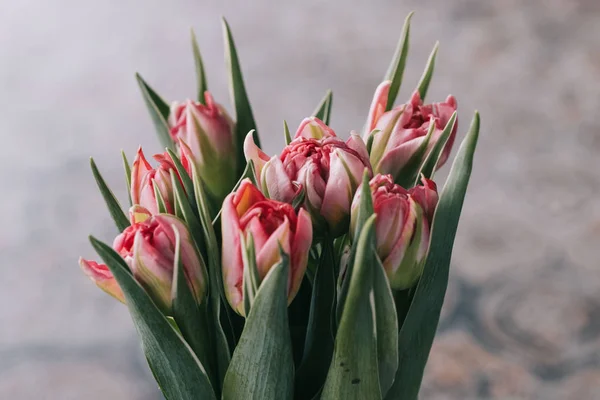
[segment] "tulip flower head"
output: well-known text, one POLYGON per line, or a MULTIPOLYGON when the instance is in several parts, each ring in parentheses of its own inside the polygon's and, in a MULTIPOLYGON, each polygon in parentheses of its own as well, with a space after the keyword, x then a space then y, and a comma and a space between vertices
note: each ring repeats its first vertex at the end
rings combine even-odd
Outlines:
MULTIPOLYGON (((424 262, 428 251, 431 225, 434 210, 437 203, 437 188, 433 181, 423 178, 423 185, 407 190, 399 185, 395 184, 392 176, 378 174, 370 182, 370 186, 376 218, 375 229, 377 241, 376 250, 378 255, 381 260, 391 285, 395 289, 405 289, 413 286, 421 275, 424 262)), ((360 200, 360 190, 358 190, 352 205, 351 234, 354 232, 360 200)))
POLYGON ((303 120, 292 142, 286 146, 280 155, 269 159, 254 143, 251 134, 247 136, 245 144, 246 157, 253 160, 263 192, 271 198, 290 203, 300 190, 305 190, 303 207, 309 211, 316 229, 325 226, 334 237, 342 234, 348 225, 351 202, 365 169, 371 170, 366 146, 360 137, 354 134, 345 142, 336 136, 334 131, 317 118, 312 117, 303 120))
POLYGON ((234 134, 234 123, 222 106, 216 103, 209 92, 205 92, 205 104, 200 103, 189 100, 183 103, 176 102, 172 104, 168 121, 171 135, 174 141, 179 144, 180 156, 185 157, 196 166, 200 176, 212 196, 220 203, 236 184, 238 178, 237 171, 236 144, 234 134))
POLYGON ((308 254, 312 241, 312 226, 310 216, 302 208, 297 214, 290 204, 268 199, 247 178, 241 184, 238 190, 227 197, 224 202, 221 216, 223 237, 222 257, 223 277, 226 296, 233 309, 244 316, 243 297, 244 271, 247 267, 244 262, 242 240, 247 241, 251 238, 254 244, 255 263, 260 280, 264 279, 269 270, 281 260, 280 250, 286 253, 290 260, 290 270, 288 288, 288 302, 292 301, 299 289, 308 261, 308 254))
MULTIPOLYGON (((370 160, 375 173, 390 174, 397 180, 403 169, 417 151, 425 139, 431 124, 436 124, 425 154, 427 154, 439 139, 450 118, 457 108, 456 98, 449 96, 444 103, 423 104, 418 91, 414 92, 409 103, 396 107, 389 111, 385 112, 391 81, 383 81, 376 90, 369 114, 365 134, 365 141, 375 132, 371 149, 370 160)), ((456 135, 457 124, 456 122, 437 164, 438 168, 442 166, 448 158, 456 135)))
MULTIPOLYGON (((171 291, 173 277, 176 237, 176 230, 180 237, 180 255, 189 287, 198 305, 203 301, 206 291, 207 277, 204 264, 198 253, 195 245, 185 224, 173 215, 165 214, 152 215, 149 211, 139 206, 134 206, 130 211, 130 215, 132 224, 116 237, 113 243, 113 247, 129 266, 134 277, 146 290, 160 309, 169 314, 172 302, 171 291)), ((123 295, 107 266, 91 261, 81 259, 80 264, 86 273, 99 287, 119 300, 123 301, 123 295)))
POLYGON ((174 199, 172 183, 170 172, 172 170, 176 172, 175 166, 167 153, 154 155, 154 158, 160 165, 154 169, 146 159, 140 146, 134 160, 131 172, 131 184, 130 193, 133 205, 138 205, 148 210, 153 215, 159 213, 157 195, 159 195, 166 208, 166 212, 170 213, 174 213, 174 199))

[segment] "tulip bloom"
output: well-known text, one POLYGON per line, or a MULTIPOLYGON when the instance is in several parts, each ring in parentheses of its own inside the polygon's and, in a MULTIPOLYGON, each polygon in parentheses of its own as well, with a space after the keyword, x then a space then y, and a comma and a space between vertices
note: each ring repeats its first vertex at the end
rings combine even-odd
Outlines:
POLYGON ((312 117, 303 120, 292 142, 284 148, 280 156, 269 158, 254 143, 251 135, 247 136, 244 146, 246 157, 253 160, 261 187, 264 193, 271 198, 290 203, 300 190, 305 190, 304 206, 310 213, 316 227, 328 225, 330 233, 338 237, 348 226, 351 201, 365 169, 371 170, 366 146, 360 137, 354 134, 345 142, 336 136, 334 131, 317 118, 312 117))
MULTIPOLYGON (((390 282, 391 287, 395 289, 404 289, 412 287, 420 277, 429 246, 430 230, 433 214, 438 198, 436 185, 433 181, 423 178, 423 185, 407 190, 394 183, 392 175, 376 175, 370 182, 370 186, 376 218, 375 225, 377 242, 376 251, 383 265, 390 282)), ((360 202, 360 189, 354 199, 352 206, 351 234, 353 234, 360 202)))
MULTIPOLYGON (((149 211, 139 206, 134 206, 130 211, 132 224, 116 237, 113 243, 113 247, 123 258, 130 268, 134 277, 145 289, 157 305, 166 314, 170 313, 172 299, 171 291, 174 268, 175 242, 175 229, 180 235, 180 255, 188 284, 195 299, 200 305, 206 292, 207 278, 205 267, 187 228, 183 222, 174 216, 166 214, 151 215, 149 211)), ((80 263, 85 272, 99 287, 123 302, 123 295, 111 273, 105 265, 81 259, 80 263)))
POLYGON ((230 194, 224 201, 222 212, 222 255, 223 277, 226 296, 232 308, 240 315, 244 315, 243 292, 244 265, 242 244, 240 234, 247 241, 251 235, 254 243, 258 275, 262 281, 269 270, 280 261, 280 249, 290 257, 290 271, 288 285, 288 305, 292 301, 299 289, 307 266, 308 254, 312 241, 312 224, 308 213, 302 208, 297 215, 291 205, 266 198, 249 180, 245 178, 236 192, 230 194))
MULTIPOLYGON (((406 165, 425 139, 431 123, 435 123, 435 129, 429 142, 426 155, 440 137, 443 130, 457 107, 456 99, 449 95, 445 102, 424 105, 417 90, 413 95, 409 103, 396 107, 389 111, 385 112, 391 81, 385 81, 377 87, 369 114, 365 134, 365 142, 374 130, 378 130, 374 137, 371 149, 370 160, 375 173, 390 174, 396 179, 402 174, 402 169, 406 165)), ((438 164, 438 168, 442 166, 448 158, 456 135, 457 124, 456 122, 442 153, 438 164)))
POLYGON ((131 172, 131 186, 130 193, 133 204, 147 209, 153 215, 159 213, 155 189, 157 189, 164 202, 166 208, 166 212, 174 214, 174 199, 172 183, 170 175, 171 170, 177 171, 171 159, 167 153, 154 155, 154 159, 159 162, 158 168, 153 168, 146 159, 140 146, 134 161, 131 172))
POLYGON ((168 121, 171 135, 174 141, 180 145, 180 157, 185 157, 194 164, 209 193, 220 203, 224 197, 228 194, 237 182, 237 168, 236 145, 234 134, 234 123, 223 107, 215 102, 209 92, 205 92, 205 105, 189 100, 184 103, 176 102, 172 104, 168 121))

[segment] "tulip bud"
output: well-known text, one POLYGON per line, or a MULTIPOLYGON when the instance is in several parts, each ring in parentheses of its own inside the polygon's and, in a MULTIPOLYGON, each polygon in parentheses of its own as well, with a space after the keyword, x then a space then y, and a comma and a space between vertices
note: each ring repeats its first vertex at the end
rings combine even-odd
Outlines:
MULTIPOLYGON (((398 290, 412 287, 420 277, 429 246, 431 220, 437 201, 437 193, 435 183, 423 177, 424 186, 420 186, 407 190, 394 183, 392 175, 376 175, 370 182, 370 186, 376 218, 375 225, 377 242, 376 251, 383 265, 390 282, 391 287, 398 290)), ((360 201, 360 190, 358 190, 352 204, 351 234, 354 232, 360 201)))
POLYGON ((269 270, 281 260, 280 249, 290 257, 290 271, 288 287, 288 305, 292 301, 298 291, 305 272, 308 260, 308 254, 312 241, 312 229, 311 220, 307 212, 301 209, 297 215, 292 206, 286 203, 268 199, 246 178, 236 192, 230 194, 224 201, 221 218, 223 238, 222 252, 223 279, 227 299, 234 310, 241 315, 245 314, 243 301, 244 273, 245 269, 241 236, 246 242, 252 238, 254 245, 255 263, 260 281, 264 278, 269 270))
MULTIPOLYGON (((396 107, 389 111, 385 112, 391 81, 385 81, 377 87, 370 110, 365 133, 365 142, 375 129, 376 131, 371 149, 370 160, 375 173, 390 174, 397 180, 403 169, 425 139, 431 123, 436 124, 424 157, 428 154, 431 149, 439 139, 446 125, 457 107, 456 99, 449 95, 445 102, 424 105, 418 91, 414 92, 409 103, 396 107)), ((457 127, 456 122, 440 157, 437 167, 441 167, 447 160, 455 138, 457 127)))
POLYGON ((237 182, 237 167, 236 146, 234 134, 234 123, 228 115, 224 108, 215 102, 209 92, 205 92, 205 105, 188 100, 184 103, 172 103, 168 122, 171 135, 180 146, 180 157, 185 157, 196 166, 197 170, 209 193, 220 203, 224 197, 228 194, 237 182))
POLYGON ((310 212, 316 231, 325 225, 334 236, 339 236, 347 229, 352 198, 366 168, 371 169, 365 144, 359 136, 354 134, 344 143, 334 132, 321 121, 313 117, 304 120, 300 126, 294 140, 282 151, 281 155, 265 162, 266 155, 256 147, 249 134, 246 140, 245 152, 248 159, 253 159, 256 166, 260 165, 256 172, 263 192, 272 198, 280 201, 289 202, 298 194, 299 189, 305 190, 304 207, 310 212))
POLYGON ((124 303, 125 301, 124 296, 113 275, 105 264, 98 264, 97 262, 80 258, 79 261, 80 266, 86 275, 101 289, 116 299, 124 303))
MULTIPOLYGON (((129 266, 134 277, 144 288, 160 309, 167 314, 170 312, 172 302, 171 291, 174 270, 176 235, 174 229, 178 231, 180 238, 180 258, 183 265, 187 282, 196 301, 199 305, 203 300, 206 292, 207 278, 205 267, 198 253, 195 245, 185 224, 173 215, 165 214, 151 215, 149 211, 139 206, 134 206, 130 211, 131 225, 115 238, 113 247, 129 266)), ((100 288, 123 302, 123 295, 112 275, 106 266, 81 259, 80 264, 84 270, 100 288)))
POLYGON ((144 156, 141 146, 133 163, 131 174, 131 187, 130 191, 132 203, 140 206, 155 214, 159 213, 156 195, 156 189, 165 203, 166 212, 174 214, 174 199, 172 183, 170 175, 171 170, 177 171, 172 161, 167 153, 154 155, 154 159, 159 162, 159 166, 153 169, 144 156))

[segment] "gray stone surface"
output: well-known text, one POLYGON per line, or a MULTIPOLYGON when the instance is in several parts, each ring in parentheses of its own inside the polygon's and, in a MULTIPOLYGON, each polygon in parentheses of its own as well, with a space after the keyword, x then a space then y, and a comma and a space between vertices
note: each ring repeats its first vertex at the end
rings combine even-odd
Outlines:
POLYGON ((250 95, 267 151, 273 154, 282 144, 281 119, 294 125, 311 112, 328 87, 335 92, 332 124, 341 136, 361 127, 374 89, 388 65, 406 13, 415 9, 411 53, 402 98, 407 98, 436 39, 442 43, 429 99, 440 100, 452 92, 459 100, 460 133, 464 132, 475 107, 482 113, 481 143, 456 245, 448 300, 423 387, 424 399, 504 398, 591 399, 600 396, 600 280, 598 260, 600 237, 600 157, 600 125, 596 114, 600 106, 600 3, 596 0, 482 0, 330 1, 279 2, 255 1, 102 2, 21 0, 3 3, 0 14, 0 117, 3 142, 0 177, 4 189, 0 238, 0 399, 160 399, 145 365, 126 309, 97 290, 77 268, 78 255, 94 256, 86 237, 89 232, 109 241, 115 233, 88 169, 88 157, 92 154, 120 199, 126 199, 118 149, 132 155, 140 142, 149 153, 159 148, 132 74, 137 70, 169 100, 194 96, 193 68, 187 29, 196 28, 209 76, 209 84, 218 101, 227 102, 226 78, 223 69, 220 15, 227 16, 236 38, 250 95))

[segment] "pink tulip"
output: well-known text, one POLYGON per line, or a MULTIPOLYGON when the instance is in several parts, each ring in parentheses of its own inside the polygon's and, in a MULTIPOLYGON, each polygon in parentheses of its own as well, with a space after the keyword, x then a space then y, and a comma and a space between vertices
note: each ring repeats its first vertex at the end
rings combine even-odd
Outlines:
POLYGON ((236 144, 234 134, 235 125, 223 107, 215 102, 209 92, 205 92, 205 105, 189 100, 183 103, 176 102, 172 104, 168 121, 171 135, 175 142, 180 144, 180 156, 186 156, 195 165, 201 178, 209 192, 220 202, 229 193, 238 180, 237 171, 236 144), (181 146, 182 142, 186 146, 181 146))
MULTIPOLYGON (((417 90, 413 94, 409 103, 396 107, 389 111, 385 112, 391 81, 385 81, 377 87, 369 114, 365 134, 365 140, 370 136, 373 130, 380 130, 374 136, 370 159, 375 172, 383 174, 392 174, 396 180, 402 173, 403 168, 415 153, 425 138, 431 123, 435 123, 435 129, 429 142, 427 151, 428 153, 440 137, 443 130, 457 107, 456 99, 449 95, 445 102, 424 105, 417 90)), ((447 160, 455 138, 457 127, 457 122, 454 127, 442 153, 437 168, 441 167, 447 160)))
POLYGON ((300 190, 305 190, 304 206, 311 214, 315 228, 326 225, 333 236, 339 236, 347 229, 352 198, 366 168, 370 171, 371 169, 365 144, 359 136, 354 134, 345 142, 336 136, 333 130, 315 117, 306 119, 302 122, 294 139, 282 152, 280 156, 274 157, 267 161, 268 157, 254 144, 250 135, 246 138, 245 151, 246 157, 254 161, 261 188, 266 195, 279 201, 290 202, 295 198, 300 190))
MULTIPOLYGON (((151 215, 149 211, 139 206, 134 206, 130 211, 130 215, 132 224, 116 237, 113 243, 113 248, 123 258, 130 268, 134 277, 145 289, 159 307, 168 314, 171 308, 172 297, 171 291, 174 268, 175 240, 175 229, 179 233, 181 249, 180 255, 188 284, 197 302, 202 303, 206 289, 207 279, 205 267, 202 260, 199 256, 195 245, 185 224, 173 215, 165 214, 151 215)), ((116 282, 105 265, 100 265, 92 261, 81 260, 80 262, 84 270, 97 285, 121 301, 123 296, 116 282)))
POLYGON ((236 192, 230 194, 224 201, 222 212, 222 255, 223 277, 226 296, 232 308, 240 315, 244 315, 243 294, 244 263, 242 253, 241 234, 246 242, 252 237, 254 244, 258 274, 262 281, 269 270, 281 260, 280 249, 290 257, 290 271, 288 285, 288 304, 292 301, 298 291, 305 272, 308 260, 308 254, 312 241, 312 224, 308 213, 302 208, 297 215, 290 204, 268 199, 253 185, 249 179, 245 179, 236 192))
POLYGON ((158 205, 156 197, 155 188, 157 188, 164 202, 167 212, 173 214, 174 212, 174 199, 172 183, 170 175, 171 170, 175 171, 178 177, 177 171, 168 153, 154 155, 153 158, 159 163, 159 167, 153 168, 146 159, 140 146, 133 164, 131 174, 131 187, 130 192, 133 205, 139 205, 147 209, 153 214, 159 214, 158 205))
MULTIPOLYGON (((376 175, 370 182, 370 186, 376 218, 375 225, 377 241, 376 251, 384 266, 392 288, 397 289, 405 289, 414 285, 420 276, 428 250, 429 244, 431 220, 437 201, 437 193, 435 183, 423 177, 424 186, 420 186, 407 190, 394 183, 392 175, 376 175)), ((353 234, 360 202, 360 190, 359 188, 352 204, 352 211, 351 232, 353 234)))

